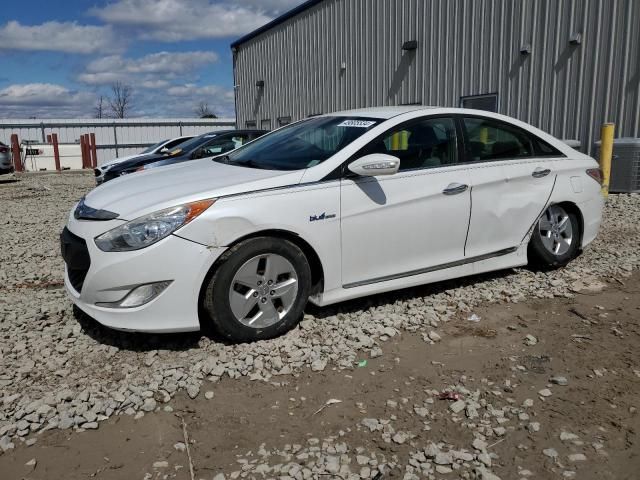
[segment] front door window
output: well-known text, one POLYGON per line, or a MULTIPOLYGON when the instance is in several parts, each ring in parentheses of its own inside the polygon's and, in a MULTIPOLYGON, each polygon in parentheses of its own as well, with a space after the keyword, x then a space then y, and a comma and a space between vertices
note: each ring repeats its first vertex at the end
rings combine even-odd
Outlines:
POLYGON ((392 155, 400 158, 400 171, 446 166, 457 163, 458 157, 456 132, 454 119, 446 117, 442 117, 409 122, 394 128, 364 149, 363 155, 374 153, 382 153, 392 155))

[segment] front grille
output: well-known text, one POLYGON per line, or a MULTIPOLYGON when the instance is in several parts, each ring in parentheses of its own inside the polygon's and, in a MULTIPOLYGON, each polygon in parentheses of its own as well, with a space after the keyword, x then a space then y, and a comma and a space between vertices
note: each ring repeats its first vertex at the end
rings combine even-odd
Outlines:
POLYGON ((61 254, 66 264, 69 280, 74 289, 79 293, 81 292, 86 276, 90 267, 90 255, 85 241, 72 233, 65 227, 60 236, 61 244, 61 254))

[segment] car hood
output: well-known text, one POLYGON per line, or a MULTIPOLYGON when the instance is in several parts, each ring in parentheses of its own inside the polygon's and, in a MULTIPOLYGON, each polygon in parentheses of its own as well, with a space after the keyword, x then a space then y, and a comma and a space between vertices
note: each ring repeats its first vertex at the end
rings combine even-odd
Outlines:
POLYGON ((151 154, 137 155, 130 157, 126 160, 124 160, 113 165, 111 168, 115 167, 119 170, 125 171, 136 167, 141 166, 147 163, 154 162, 162 159, 171 158, 168 156, 163 154, 153 153, 149 153, 151 154))
POLYGON ((143 155, 144 154, 135 154, 133 155, 132 155, 121 157, 114 159, 111 160, 100 165, 99 164, 99 168, 103 169, 105 168, 109 168, 115 165, 116 165, 143 155))
POLYGON ((296 184, 301 180, 304 170, 292 171, 263 170, 217 163, 207 158, 182 163, 152 170, 133 173, 113 180, 97 187, 85 196, 85 204, 95 209, 107 210, 119 214, 119 219, 128 220, 165 208, 207 198, 212 198, 296 184))

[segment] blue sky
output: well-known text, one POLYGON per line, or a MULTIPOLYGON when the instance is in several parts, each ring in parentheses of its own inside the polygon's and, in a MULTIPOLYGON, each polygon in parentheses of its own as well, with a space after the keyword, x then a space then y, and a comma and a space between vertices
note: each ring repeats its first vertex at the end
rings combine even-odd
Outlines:
POLYGON ((62 2, 47 0, 5 1, 0 9, 0 118, 50 118, 93 117, 97 98, 111 95, 111 85, 118 82, 132 86, 133 109, 130 116, 169 117, 192 117, 196 106, 203 101, 219 116, 233 116, 233 82, 230 43, 297 5, 304 0, 120 0, 100 1, 66 0, 62 2))

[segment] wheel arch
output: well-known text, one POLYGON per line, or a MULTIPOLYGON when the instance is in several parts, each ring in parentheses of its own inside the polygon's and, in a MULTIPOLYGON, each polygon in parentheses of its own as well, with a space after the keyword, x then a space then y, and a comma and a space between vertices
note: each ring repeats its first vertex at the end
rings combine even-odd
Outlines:
MULTIPOLYGON (((324 268, 318 254, 311 244, 304 239, 298 234, 291 231, 278 229, 268 229, 250 233, 236 239, 228 245, 227 250, 240 243, 251 238, 266 237, 279 238, 288 240, 302 250, 309 263, 312 278, 311 295, 314 295, 323 291, 324 287, 324 268)), ((201 284, 198 299, 198 309, 202 310, 202 304, 206 286, 221 262, 222 255, 210 268, 201 284)), ((205 318, 200 311, 199 318, 205 318)), ((201 321, 201 327, 205 327, 201 321)))
POLYGON ((578 248, 582 251, 582 243, 584 231, 584 218, 583 213, 577 204, 573 202, 569 201, 563 201, 559 202, 554 202, 554 204, 562 207, 570 213, 575 214, 578 221, 579 226, 578 239, 578 248))
POLYGON ((537 230, 540 217, 536 220, 530 233, 528 242, 526 248, 528 264, 543 270, 556 268, 565 265, 570 261, 576 258, 582 251, 582 240, 584 233, 584 222, 583 213, 577 204, 569 200, 553 201, 547 204, 541 215, 552 206, 557 206, 562 208, 569 214, 574 216, 577 221, 577 236, 576 249, 573 255, 562 260, 558 261, 556 257, 549 257, 544 247, 540 246, 539 241, 536 240, 537 236, 534 232, 537 230), (545 252, 537 251, 540 249, 545 250, 545 252))

